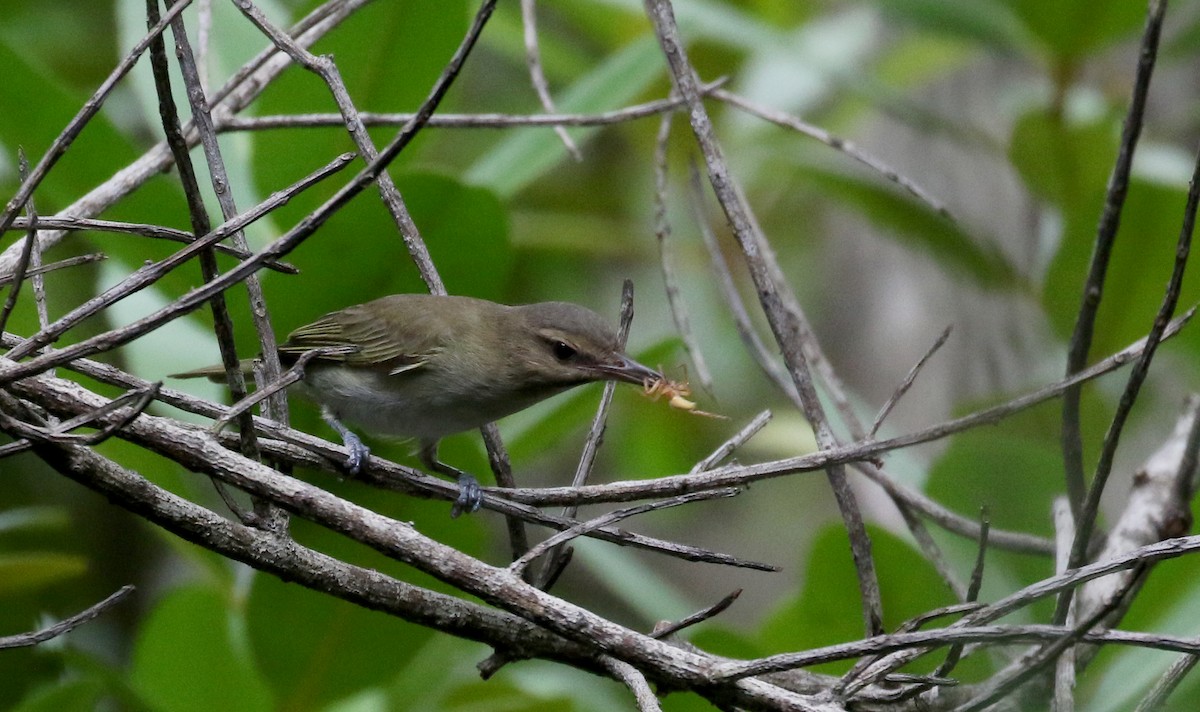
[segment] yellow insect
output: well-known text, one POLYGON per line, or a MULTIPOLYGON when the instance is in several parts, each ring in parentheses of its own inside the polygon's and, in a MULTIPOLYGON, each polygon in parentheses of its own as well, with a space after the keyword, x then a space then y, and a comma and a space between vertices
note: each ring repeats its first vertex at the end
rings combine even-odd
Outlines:
POLYGON ((655 400, 661 397, 666 397, 670 406, 674 408, 684 410, 696 415, 727 420, 725 416, 696 409, 696 404, 686 398, 692 393, 687 380, 675 381, 665 378, 660 379, 647 379, 643 384, 645 396, 655 400))

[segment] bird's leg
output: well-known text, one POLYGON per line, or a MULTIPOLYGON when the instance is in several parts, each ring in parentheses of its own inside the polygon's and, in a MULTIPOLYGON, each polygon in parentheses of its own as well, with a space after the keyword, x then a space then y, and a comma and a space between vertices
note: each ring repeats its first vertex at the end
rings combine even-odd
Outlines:
POLYGON ((422 442, 419 454, 420 460, 428 468, 434 471, 456 479, 460 488, 460 493, 452 507, 451 514, 452 518, 456 518, 465 512, 469 514, 478 510, 482 502, 483 492, 477 479, 470 474, 439 461, 437 455, 437 442, 422 442))
POLYGON ((369 449, 356 434, 343 424, 329 408, 321 407, 321 417, 341 436, 344 445, 348 451, 348 455, 345 464, 349 473, 353 476, 360 471, 370 453, 369 449))

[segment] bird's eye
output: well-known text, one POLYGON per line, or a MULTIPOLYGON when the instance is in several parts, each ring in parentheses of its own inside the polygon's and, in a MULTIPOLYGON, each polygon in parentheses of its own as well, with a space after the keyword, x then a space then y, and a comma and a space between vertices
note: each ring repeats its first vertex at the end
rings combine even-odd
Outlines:
POLYGON ((566 361, 576 355, 577 351, 574 347, 562 340, 557 340, 552 343, 552 351, 556 359, 560 361, 566 361))

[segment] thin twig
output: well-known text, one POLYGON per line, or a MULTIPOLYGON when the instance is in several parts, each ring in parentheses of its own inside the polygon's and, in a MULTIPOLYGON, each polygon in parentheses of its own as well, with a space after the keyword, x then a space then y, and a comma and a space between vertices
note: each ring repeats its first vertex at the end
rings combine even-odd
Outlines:
MULTIPOLYGON (((521 0, 520 4, 523 27, 523 36, 526 55, 526 61, 532 85, 544 110, 553 114, 556 110, 541 63, 541 56, 538 39, 536 5, 535 0, 521 0)), ((582 162, 583 158, 578 147, 562 125, 553 128, 567 150, 577 162, 582 162)))
POLYGON ((947 341, 952 331, 952 324, 945 329, 934 343, 917 362, 908 373, 900 385, 889 398, 876 416, 869 432, 869 437, 874 437, 877 433, 884 420, 899 401, 908 391, 926 363, 947 341))
POLYGON ((128 73, 153 40, 160 37, 169 22, 187 7, 191 0, 178 0, 117 65, 59 134, 27 177, 23 180, 14 197, 9 200, 0 216, 0 233, 6 232, 19 212, 48 173, 91 119, 100 111, 104 102, 120 80, 128 73))
POLYGON ((99 444, 130 424, 134 419, 141 415, 155 398, 161 385, 156 382, 145 388, 129 391, 101 407, 56 424, 47 434, 48 439, 59 442, 73 442, 90 446, 99 444), (111 419, 95 433, 74 438, 65 437, 71 430, 88 425, 125 407, 129 409, 119 417, 111 419))
POLYGON ((594 530, 646 513, 711 499, 734 497, 742 491, 734 488, 726 488, 676 497, 669 499, 616 510, 576 525, 560 532, 536 544, 509 566, 509 570, 516 576, 523 577, 525 571, 534 561, 552 548, 559 547, 571 540, 594 530))
MULTIPOLYGON (((970 604, 976 603, 982 585, 990 527, 990 523, 985 509, 981 514, 981 531, 976 559, 969 582, 965 603, 970 604)), ((950 647, 945 659, 933 673, 935 677, 948 677, 960 661, 965 646, 958 644, 950 647)))
MULTIPOLYGON (((606 381, 588 433, 584 442, 572 481, 572 487, 578 487, 586 485, 591 476, 606 427, 608 414, 616 385, 614 381, 606 381)), ((634 314, 634 282, 627 278, 623 283, 617 335, 617 344, 620 349, 625 350, 634 314)), ((550 553, 545 564, 538 573, 534 584, 546 591, 552 581, 562 574, 563 562, 570 550, 564 546, 556 546, 550 553)), ((574 518, 579 510, 577 505, 566 505, 560 515, 565 518, 574 518)))
MULTIPOLYGON (((12 279, 11 287, 0 312, 0 332, 4 331, 10 316, 16 305, 17 299, 31 261, 35 241, 37 240, 37 230, 31 229, 26 236, 12 279)), ((28 180, 29 166, 23 150, 18 148, 18 174, 22 181, 28 180)), ((36 220, 36 213, 35 208, 30 208, 32 219, 36 220)), ((26 200, 27 207, 33 201, 32 193, 26 200)))
POLYGON ((28 647, 42 643, 64 634, 85 623, 94 619, 132 593, 135 588, 131 585, 125 585, 101 601, 79 613, 44 629, 34 632, 4 637, 0 637, 0 650, 21 647, 28 647))
POLYGON ((730 309, 738 334, 750 355, 774 384, 798 406, 799 399, 794 386, 785 371, 767 349, 753 324, 749 313, 736 285, 731 271, 708 219, 704 203, 704 193, 701 183, 701 176, 694 162, 689 162, 689 194, 694 218, 710 256, 710 262, 726 304, 730 309))
MULTIPOLYGON (((512 469, 511 461, 498 428, 494 422, 479 428, 486 450, 489 464, 498 486, 502 488, 516 488, 516 482, 512 469)), ((529 549, 528 535, 520 518, 506 515, 505 522, 509 537, 511 556, 516 559, 529 549)))
MULTIPOLYGON (((145 237, 170 240, 175 242, 188 243, 192 242, 197 238, 193 233, 162 226, 105 220, 50 216, 39 216, 37 220, 17 218, 9 230, 50 229, 69 231, 86 230, 136 235, 145 237)), ((222 244, 217 244, 212 247, 218 252, 241 259, 249 258, 251 252, 222 244)), ((270 262, 263 264, 265 268, 285 274, 298 274, 299 270, 294 266, 287 263, 270 262)), ((32 269, 29 274, 37 274, 32 269)))
POLYGON ((671 124, 674 114, 669 112, 662 115, 655 145, 654 157, 655 173, 655 232, 660 258, 660 266, 666 295, 673 321, 695 370, 697 379, 704 390, 711 395, 713 387, 713 379, 691 326, 688 311, 681 297, 678 282, 674 272, 672 251, 669 243, 672 231, 667 214, 668 174, 668 152, 671 124))
MULTIPOLYGON (((730 173, 703 102, 695 70, 690 63, 669 0, 645 0, 645 7, 670 70, 676 89, 686 100, 692 128, 706 161, 710 182, 742 250, 762 306, 801 399, 805 416, 813 428, 818 443, 823 450, 835 448, 837 444, 818 397, 800 335, 804 328, 796 311, 788 308, 775 275, 780 272, 774 255, 730 173)), ((844 465, 831 463, 826 472, 849 536, 862 602, 864 625, 870 635, 883 631, 882 601, 872 555, 870 542, 856 497, 847 480, 844 465)))
MULTIPOLYGON (((1162 335, 1167 329, 1178 303, 1196 220, 1197 209, 1200 205, 1200 151, 1198 151, 1193 175, 1190 181, 1181 229, 1177 242, 1172 272, 1161 304, 1147 338, 1147 346, 1134 364, 1104 439, 1086 499, 1076 515, 1076 530, 1069 563, 1071 568, 1075 568, 1085 560, 1087 545, 1092 535, 1101 500, 1113 465, 1119 440, 1147 375, 1162 335)), ((1065 594, 1057 603, 1054 621, 1061 622, 1065 620, 1070 601, 1065 594)), ((1147 21, 1158 27, 1161 23, 1162 4, 1155 0, 1151 8, 1158 4, 1159 14, 1157 22, 1147 21)), ((1157 30, 1147 30, 1148 34, 1155 34, 1155 39, 1149 50, 1157 43, 1157 30)))
MULTIPOLYGON (((1096 317, 1102 296, 1105 279, 1127 192, 1134 154, 1141 131, 1150 82, 1153 72, 1166 4, 1165 0, 1151 0, 1143 33, 1132 97, 1124 122, 1118 155, 1110 176, 1103 210, 1099 222, 1088 274, 1084 285, 1081 303, 1068 348, 1066 375, 1070 376, 1085 367, 1092 341, 1096 317)), ((1081 389, 1073 387, 1064 394, 1062 413, 1062 442, 1067 492, 1079 532, 1090 534, 1091 527, 1082 512, 1088 492, 1083 469, 1083 448, 1080 421, 1081 389)), ((1065 604, 1060 604, 1056 617, 1065 613, 1065 604)))
MULTIPOLYGON (((460 114, 444 113, 430 117, 427 128, 474 129, 503 129, 515 127, 602 126, 618 124, 649 117, 677 109, 684 104, 683 98, 673 97, 603 112, 591 113, 541 114, 526 115, 487 113, 460 114)), ((218 125, 218 131, 253 131, 281 129, 345 127, 345 119, 339 114, 319 113, 257 116, 251 117, 226 115, 218 125)), ((389 113, 361 112, 358 117, 365 126, 403 126, 414 117, 413 113, 389 113)), ((707 95, 727 82, 725 77, 702 85, 701 90, 707 95)))
MULTIPOLYGON (((30 268, 26 272, 26 276, 32 278, 39 277, 48 273, 62 269, 93 263, 106 259, 106 255, 99 253, 90 253, 64 259, 34 267, 32 259, 30 268)), ((0 277, 0 286, 9 284, 16 275, 10 275, 6 277, 0 277)), ((37 280, 30 279, 35 286, 35 301, 37 280)), ((39 249, 35 246, 34 254, 36 258, 39 249)), ((39 308, 39 323, 43 315, 39 308)))
POLYGON ((658 639, 668 638, 687 628, 711 619, 728 609, 738 598, 743 590, 739 588, 724 597, 713 605, 689 615, 673 623, 656 625, 650 636, 658 639))
POLYGON ((766 426, 772 418, 772 411, 764 410, 757 415, 745 426, 707 456, 695 464, 688 474, 694 474, 710 470, 728 457, 766 426))
POLYGON ((887 180, 896 184, 943 217, 954 222, 954 217, 943 203, 926 190, 880 160, 865 152, 852 142, 792 116, 758 105, 743 97, 719 88, 711 93, 712 97, 779 126, 790 129, 821 142, 882 175, 887 180))

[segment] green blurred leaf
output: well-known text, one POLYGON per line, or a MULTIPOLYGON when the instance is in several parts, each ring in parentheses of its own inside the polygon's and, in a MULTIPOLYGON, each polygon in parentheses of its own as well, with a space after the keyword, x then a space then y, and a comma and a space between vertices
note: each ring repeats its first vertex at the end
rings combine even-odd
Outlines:
MULTIPOLYGON (((263 279, 269 294, 274 324, 282 335, 328 312, 395 293, 426 291, 399 233, 381 205, 377 194, 369 191, 337 214, 321 231, 292 254, 292 260, 303 272, 298 276, 269 275, 263 279)), ((402 174, 396 182, 444 281, 452 292, 503 301, 513 260, 507 232, 508 217, 499 202, 486 190, 466 186, 450 178, 424 173, 402 174)), ((246 342, 253 340, 252 323, 248 317, 237 321, 246 342)))
MULTIPOLYGON (((825 527, 816 537, 806 566, 802 591, 769 616, 759 628, 758 639, 762 649, 772 652, 796 651, 861 639, 864 635, 859 589, 845 528, 839 524, 825 527)), ((952 595, 927 561, 907 543, 887 531, 872 527, 869 532, 883 600, 886 628, 891 630, 907 619, 936 607, 951 603, 952 595)), ((852 661, 844 661, 806 668, 817 672, 842 672, 848 669, 852 661)))
POLYGON ((255 578, 248 605, 249 636, 259 666, 279 701, 280 708, 294 710, 316 710, 335 700, 353 695, 405 668, 408 662, 433 635, 432 631, 379 612, 367 610, 344 601, 283 582, 271 576, 259 575, 255 578))
POLYGON ((503 302, 514 260, 508 240, 508 218, 505 208, 493 194, 485 189, 468 186, 452 178, 425 173, 400 175, 397 184, 416 222, 420 227, 432 257, 450 292, 503 302))
POLYGON ((98 681, 91 679, 75 679, 62 681, 36 689, 21 702, 12 712, 93 712, 100 708, 99 703, 104 693, 104 688, 98 681))
MULTIPOLYGON (((661 76, 660 50, 653 37, 643 36, 607 58, 590 73, 560 93, 556 103, 560 112, 592 112, 608 110, 629 103, 661 76), (646 71, 646 67, 655 67, 656 71, 646 71)), ((488 187, 503 199, 511 198, 536 179, 546 173, 567 155, 562 143, 554 132, 543 128, 526 128, 512 131, 488 153, 478 159, 465 175, 469 183, 488 187)), ((588 137, 597 132, 598 128, 575 128, 568 131, 586 154, 588 149, 582 145, 588 137)))
POLYGON ((1062 465, 1057 436, 1060 414, 1057 402, 1010 416, 999 427, 980 427, 954 436, 946 450, 932 466, 927 492, 938 501, 969 517, 977 517, 981 507, 986 507, 993 526, 1047 535, 1053 534, 1050 515, 1053 498, 1063 491, 1062 465))
POLYGON ((1098 218, 1098 206, 1087 204, 1106 184, 1115 158, 1119 139, 1119 122, 1115 115, 1084 123, 1070 124, 1039 109, 1025 114, 1015 123, 1010 141, 1009 157, 1030 190, 1044 199, 1060 207, 1066 215, 1072 216, 1085 209, 1091 210, 1093 226, 1098 218))
MULTIPOLYGON (((0 142, 9 147, 22 146, 31 165, 37 163, 61 131, 78 111, 85 98, 64 84, 60 79, 29 63, 24 52, 4 39, 0 43, 0 64, 5 67, 5 80, 0 83, 0 104, 6 108, 0 115, 0 142)), ((110 175, 113 169, 136 157, 128 142, 101 112, 90 122, 62 158, 57 166, 39 186, 37 197, 43 212, 50 212, 66 204, 110 175)))
POLYGON ((904 244, 929 256, 950 273, 984 289, 1025 289, 1025 282, 1003 254, 988 243, 974 238, 955 223, 940 216, 936 212, 872 178, 864 178, 814 167, 804 169, 812 186, 827 193, 835 201, 851 205, 880 229, 904 244))
POLYGON ((568 696, 560 695, 532 695, 526 690, 517 689, 505 681, 479 681, 458 687, 444 700, 443 706, 439 708, 446 711, 459 710, 466 712, 571 712, 579 709, 568 696))
POLYGON ((69 523, 68 514, 64 508, 52 506, 36 506, 0 511, 0 535, 20 530, 39 529, 61 529, 69 523))
POLYGON ((981 44, 997 49, 1022 52, 1027 51, 1034 45, 1034 38, 1011 7, 1002 0, 977 0, 967 3, 955 0, 875 0, 882 12, 891 18, 936 34, 981 44))
POLYGON ((1129 37, 1142 25, 1146 12, 1146 3, 1123 0, 1005 0, 1015 14, 1020 17, 1025 27, 1039 39, 1056 61, 1075 61, 1120 39, 1129 37))
POLYGON ((84 557, 76 555, 50 552, 23 552, 0 555, 0 597, 9 596, 19 593, 35 590, 79 577, 88 570, 88 562, 84 557))
POLYGON ((256 711, 273 709, 272 696, 237 633, 240 616, 233 611, 221 594, 207 587, 193 586, 178 589, 166 595, 142 623, 133 654, 131 683, 144 699, 157 710, 164 712, 256 711))
MULTIPOLYGON (((1162 302, 1166 284, 1172 269, 1185 201, 1183 190, 1146 182, 1135 178, 1131 183, 1121 218, 1121 225, 1111 254, 1091 352, 1096 357, 1122 349, 1147 333, 1162 302)), ((1096 192, 1092 200, 1082 203, 1091 207, 1068 217, 1062 243, 1047 274, 1043 291, 1043 305, 1056 331, 1065 338, 1073 331, 1081 299, 1084 280, 1090 265, 1102 195, 1096 192)), ((1195 279, 1184 279, 1180 311, 1200 299, 1200 290, 1195 279)), ((1200 340, 1194 329, 1187 329, 1178 341, 1195 349, 1200 340)))
MULTIPOLYGON (((947 449, 932 466, 926 491, 927 495, 962 516, 978 520, 984 507, 993 527, 1052 537, 1052 502, 1065 491, 1058 434, 1061 430, 1060 403, 1051 402, 1007 418, 999 426, 979 428, 954 436, 947 449)), ((981 600, 994 599, 1053 573, 1052 562, 1047 558, 992 549, 987 555, 981 600)), ((938 537, 945 553, 965 580, 977 555, 977 542, 957 535, 944 534, 938 537)), ((1083 408, 1085 440, 1090 443, 1093 431, 1103 432, 1107 410, 1087 391, 1083 408)), ((1035 606, 1034 614, 1052 603, 1044 600, 1035 606)))

